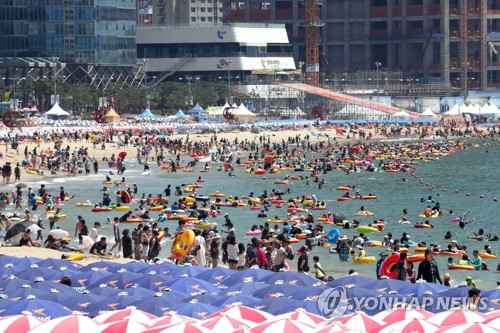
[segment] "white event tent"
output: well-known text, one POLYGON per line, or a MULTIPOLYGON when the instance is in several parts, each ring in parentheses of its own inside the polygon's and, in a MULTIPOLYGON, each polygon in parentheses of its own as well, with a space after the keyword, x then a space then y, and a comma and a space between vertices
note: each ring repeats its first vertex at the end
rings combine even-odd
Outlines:
POLYGON ((48 119, 52 119, 56 120, 61 119, 66 119, 68 118, 70 114, 62 109, 57 102, 56 102, 53 107, 49 111, 44 114, 48 119))

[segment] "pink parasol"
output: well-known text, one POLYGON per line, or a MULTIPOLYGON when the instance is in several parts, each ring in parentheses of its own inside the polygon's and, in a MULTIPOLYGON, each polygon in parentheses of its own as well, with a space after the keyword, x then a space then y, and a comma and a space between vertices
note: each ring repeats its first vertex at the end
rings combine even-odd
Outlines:
POLYGON ((193 324, 198 322, 198 321, 192 318, 183 316, 175 313, 176 312, 167 312, 163 314, 163 316, 150 322, 149 325, 151 327, 158 327, 163 326, 172 325, 184 322, 193 324))
POLYGON ((27 332, 37 326, 45 322, 34 316, 30 314, 23 314, 19 315, 6 316, 0 319, 0 332, 9 333, 27 332))
POLYGON ((305 310, 301 308, 299 308, 292 312, 287 313, 280 316, 279 317, 291 319, 311 326, 315 326, 320 325, 325 322, 325 318, 308 312, 305 310))
POLYGON ((351 314, 339 317, 335 319, 334 318, 334 322, 338 322, 354 330, 358 330, 370 332, 379 329, 382 325, 384 323, 374 319, 361 312, 351 314))
POLYGON ((193 324, 184 322, 183 322, 172 325, 170 325, 155 327, 142 332, 144 333, 209 333, 213 332, 210 329, 193 324))
POLYGON ((147 326, 143 323, 138 322, 134 320, 125 319, 125 320, 114 321, 107 324, 103 324, 100 328, 100 333, 134 333, 141 332, 147 329, 147 326))
POLYGON ((249 330, 252 333, 300 333, 307 332, 311 331, 314 327, 309 325, 304 324, 292 319, 284 318, 280 318, 278 319, 274 318, 269 320, 255 326, 249 330))
POLYGON ((80 315, 70 315, 50 320, 50 321, 40 324, 30 331, 30 333, 69 333, 67 332, 76 333, 80 333, 99 332, 99 324, 93 320, 87 317, 80 315))
POLYGON ((484 314, 479 313, 475 311, 458 309, 453 309, 445 311, 436 314, 428 318, 428 322, 445 327, 452 325, 462 324, 467 323, 482 322, 490 318, 490 317, 484 314))
POLYGON ((206 319, 200 322, 197 326, 201 326, 211 330, 212 332, 217 333, 225 333, 229 331, 232 331, 239 328, 248 328, 254 325, 254 323, 242 320, 238 320, 231 318, 226 315, 220 315, 222 316, 206 319))
POLYGON ((407 319, 409 320, 404 320, 400 322, 391 323, 386 325, 381 328, 372 331, 370 332, 385 333, 391 333, 395 332, 402 333, 430 333, 437 332, 441 327, 434 324, 429 323, 423 319, 407 319))
POLYGON ((260 323, 269 319, 274 318, 273 316, 268 313, 255 309, 237 304, 224 309, 214 313, 206 318, 211 318, 216 317, 222 315, 226 315, 232 319, 241 320, 247 320, 256 323, 260 323))
MULTIPOLYGON (((329 323, 315 331, 313 332, 316 333, 339 333, 350 332, 351 330, 346 326, 337 322, 329 322, 329 323)), ((354 331, 357 332, 362 332, 360 331, 354 331)))
POLYGON ((440 333, 458 333, 456 332, 465 333, 496 333, 500 332, 500 330, 497 329, 488 325, 480 323, 464 323, 466 324, 462 324, 450 326, 445 328, 438 331, 440 333))
POLYGON ((93 319, 97 322, 103 324, 114 322, 126 319, 130 319, 140 323, 150 325, 151 321, 157 319, 157 317, 141 310, 139 310, 134 307, 128 307, 124 309, 108 312, 97 316, 93 319))
POLYGON ((424 310, 419 309, 415 309, 410 307, 411 308, 392 309, 386 310, 378 313, 371 318, 383 322, 388 323, 392 323, 409 319, 424 319, 429 317, 433 315, 432 313, 424 310))

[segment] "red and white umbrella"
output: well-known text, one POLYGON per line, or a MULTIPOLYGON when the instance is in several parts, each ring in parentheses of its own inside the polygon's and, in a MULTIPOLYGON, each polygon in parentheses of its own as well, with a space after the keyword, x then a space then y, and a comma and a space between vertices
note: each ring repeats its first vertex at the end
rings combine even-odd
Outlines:
POLYGON ((298 321, 286 318, 276 319, 274 318, 272 319, 257 325, 250 329, 249 332, 254 333, 298 333, 309 332, 315 327, 301 323, 298 321))
POLYGON ((348 327, 353 330, 358 330, 370 332, 379 329, 384 323, 374 319, 370 317, 363 313, 357 312, 359 313, 355 313, 339 317, 334 319, 333 322, 338 322, 348 327))
POLYGON ((387 323, 392 323, 409 319, 425 319, 433 315, 432 313, 424 310, 412 308, 408 308, 392 309, 385 310, 376 314, 372 318, 379 321, 387 323))
POLYGON ((500 316, 496 316, 498 317, 494 317, 482 322, 482 323, 496 328, 496 327, 500 327, 500 316))
POLYGON ((256 323, 261 323, 269 319, 274 318, 270 313, 264 312, 260 310, 248 307, 238 304, 232 305, 209 316, 206 318, 211 318, 219 316, 223 314, 233 319, 240 320, 245 320, 250 321, 256 323))
MULTIPOLYGON (((316 333, 334 333, 353 332, 346 326, 340 323, 336 322, 329 322, 328 324, 322 327, 315 331, 313 332, 316 333)), ((360 331, 354 331, 357 332, 362 332, 360 331)))
POLYGON ((135 333, 144 331, 148 328, 145 324, 138 322, 134 320, 125 319, 123 320, 116 321, 101 325, 100 329, 100 333, 135 333))
POLYGON ((184 323, 178 323, 173 325, 169 325, 156 327, 143 331, 142 333, 209 333, 213 332, 209 329, 190 323, 182 322, 184 323))
POLYGON ((154 320, 148 324, 151 327, 157 327, 169 325, 172 325, 185 322, 193 324, 198 322, 198 321, 192 318, 184 316, 177 314, 174 312, 168 312, 161 317, 157 319, 154 320))
POLYGON ((85 316, 79 315, 70 315, 50 320, 50 321, 40 324, 30 331, 30 333, 80 333, 99 332, 99 324, 93 320, 85 316))
POLYGON ((407 319, 409 320, 404 320, 400 322, 391 323, 384 326, 372 332, 383 333, 392 333, 396 332, 401 333, 431 333, 436 332, 442 328, 434 324, 430 323, 423 319, 407 319))
POLYGON ((490 318, 486 315, 475 311, 459 309, 452 309, 450 310, 444 311, 436 314, 428 318, 428 322, 445 327, 453 325, 468 323, 482 322, 490 318))
POLYGON ((27 332, 37 326, 45 322, 34 316, 30 314, 23 314, 19 315, 6 316, 0 319, 0 332, 9 333, 27 332))
POLYGON ((305 324, 316 327, 316 326, 321 324, 325 322, 325 318, 308 312, 305 310, 301 308, 299 308, 292 312, 286 313, 282 315, 278 316, 281 317, 286 318, 298 321, 305 324))
POLYGON ((95 317, 94 320, 99 323, 104 324, 122 320, 126 319, 130 319, 143 324, 150 325, 151 321, 157 319, 157 317, 141 310, 136 309, 135 307, 127 307, 127 308, 120 310, 113 311, 101 314, 95 317))
POLYGON ((466 324, 462 324, 450 326, 445 328, 438 331, 440 333, 458 333, 456 332, 465 333, 499 333, 500 331, 500 330, 490 326, 483 323, 464 323, 466 324))
POLYGON ((211 330, 212 332, 217 333, 225 333, 229 331, 233 331, 239 328, 249 328, 255 324, 244 320, 239 320, 231 318, 226 315, 222 315, 220 316, 207 319, 200 321, 196 326, 201 326, 211 330))

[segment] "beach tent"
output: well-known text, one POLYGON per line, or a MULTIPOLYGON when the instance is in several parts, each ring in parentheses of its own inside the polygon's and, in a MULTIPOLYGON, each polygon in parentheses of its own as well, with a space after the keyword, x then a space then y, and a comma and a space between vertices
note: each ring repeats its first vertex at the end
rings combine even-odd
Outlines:
POLYGON ((396 118, 400 119, 409 118, 410 116, 407 112, 402 109, 399 109, 397 112, 392 115, 392 118, 396 118))
POLYGON ((207 111, 209 116, 212 117, 222 117, 223 115, 223 113, 224 107, 214 106, 209 106, 211 107, 207 107, 206 111, 207 111))
POLYGON ((458 104, 455 104, 450 110, 444 113, 444 115, 450 116, 457 115, 461 115, 463 109, 468 108, 464 105, 459 106, 458 104))
POLYGON ((149 108, 146 108, 143 113, 142 113, 136 118, 143 119, 156 119, 156 116, 151 112, 149 108))
POLYGON ((200 106, 198 102, 194 107, 187 112, 187 114, 196 119, 200 119, 205 118, 210 114, 200 106))
POLYGON ((179 119, 186 119, 187 117, 182 110, 183 109, 179 109, 175 115, 176 118, 179 119))
POLYGON ((435 118, 438 116, 433 112, 431 111, 429 107, 422 113, 421 113, 419 117, 422 118, 435 118))
POLYGON ((120 122, 121 118, 116 112, 113 107, 111 107, 106 114, 105 117, 106 122, 111 123, 116 122, 120 122))
POLYGON ((249 122, 253 120, 256 116, 255 114, 250 111, 246 107, 242 102, 234 112, 233 112, 237 118, 239 122, 249 122))
POLYGON ((56 102, 53 107, 49 111, 45 113, 45 117, 46 115, 48 119, 58 120, 59 119, 66 119, 68 118, 70 114, 62 109, 57 102, 56 102))

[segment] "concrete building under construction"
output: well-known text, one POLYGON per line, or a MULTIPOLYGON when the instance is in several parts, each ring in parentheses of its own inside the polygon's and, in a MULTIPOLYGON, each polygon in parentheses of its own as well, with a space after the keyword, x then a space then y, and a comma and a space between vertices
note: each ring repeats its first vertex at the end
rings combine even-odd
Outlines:
POLYGON ((322 23, 320 34, 319 51, 320 76, 323 83, 334 82, 338 84, 353 82, 354 78, 352 73, 357 72, 356 77, 365 83, 370 80, 376 85, 384 86, 422 84, 442 84, 460 88, 465 94, 470 89, 491 89, 500 85, 500 60, 496 47, 500 42, 500 0, 278 0, 273 1, 251 0, 223 0, 224 22, 268 22, 285 23, 296 61, 306 60, 306 6, 309 1, 315 1, 319 8, 319 19, 322 23))

